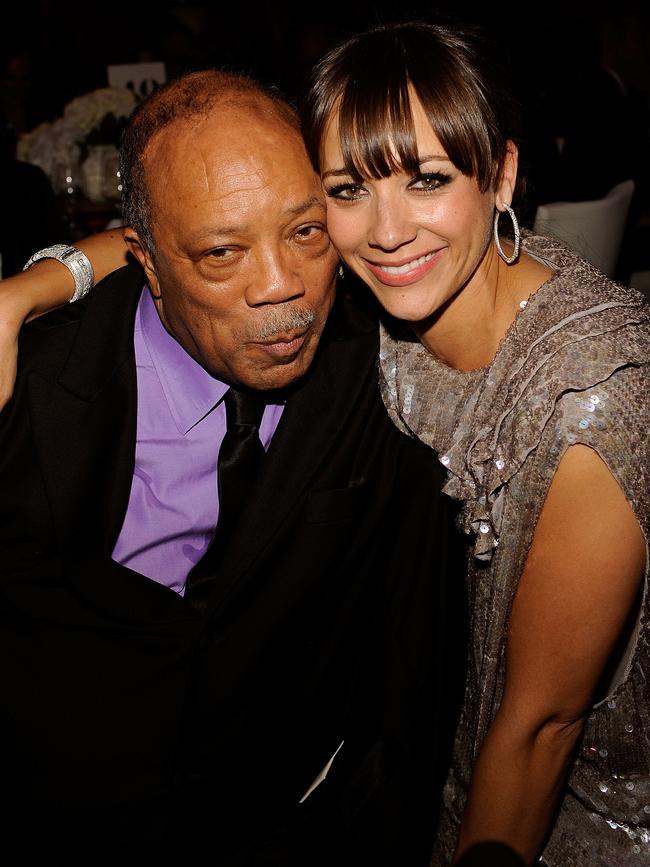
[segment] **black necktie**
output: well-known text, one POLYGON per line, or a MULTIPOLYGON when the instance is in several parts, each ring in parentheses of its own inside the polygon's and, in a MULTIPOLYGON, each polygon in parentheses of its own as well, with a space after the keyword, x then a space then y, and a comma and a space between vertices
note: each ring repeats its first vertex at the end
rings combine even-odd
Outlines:
POLYGON ((224 397, 227 429, 219 451, 218 464, 219 517, 216 532, 205 554, 188 575, 185 596, 196 608, 203 609, 217 577, 218 561, 229 538, 233 533, 255 480, 265 453, 259 437, 259 427, 266 403, 258 393, 239 391, 231 387, 224 397))

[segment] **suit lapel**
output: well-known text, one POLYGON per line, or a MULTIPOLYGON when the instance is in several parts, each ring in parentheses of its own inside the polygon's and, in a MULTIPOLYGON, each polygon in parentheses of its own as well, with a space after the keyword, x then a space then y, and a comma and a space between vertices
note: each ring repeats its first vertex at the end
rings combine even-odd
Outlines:
POLYGON ((89 296, 89 303, 81 321, 65 364, 60 371, 32 372, 29 382, 30 416, 34 440, 59 542, 66 559, 66 575, 84 597, 128 620, 188 613, 189 606, 169 590, 111 561, 110 557, 126 512, 134 467, 137 417, 137 385, 133 341, 133 324, 143 279, 140 270, 125 268, 89 296))
POLYGON ((279 426, 273 438, 261 476, 251 495, 249 505, 228 545, 209 605, 212 610, 222 602, 285 522, 318 471, 355 409, 359 394, 367 385, 368 370, 376 364, 377 326, 371 331, 342 339, 329 339, 324 336, 317 356, 308 375, 289 397, 279 426))
POLYGON ((29 387, 35 439, 62 541, 71 535, 77 537, 81 525, 95 550, 101 534, 101 549, 106 552, 112 549, 127 504, 134 464, 137 405, 137 391, 133 341, 133 325, 142 282, 142 274, 132 268, 123 270, 92 294, 66 361, 53 382, 51 372, 32 375, 29 387))
POLYGON ((32 425, 35 442, 59 538, 63 545, 69 545, 74 538, 76 545, 109 553, 117 535, 128 500, 133 468, 135 436, 135 386, 132 365, 125 363, 100 394, 89 400, 69 391, 58 382, 53 383, 38 374, 32 374, 29 383, 32 425))

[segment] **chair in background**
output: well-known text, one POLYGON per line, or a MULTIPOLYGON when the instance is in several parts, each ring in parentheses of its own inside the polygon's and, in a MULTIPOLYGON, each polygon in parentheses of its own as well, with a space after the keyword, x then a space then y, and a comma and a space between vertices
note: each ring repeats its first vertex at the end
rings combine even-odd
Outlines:
POLYGON ((650 304, 650 270, 636 270, 631 275, 629 279, 629 286, 638 290, 644 294, 650 304))
POLYGON ((628 214, 635 187, 633 180, 626 180, 616 185, 602 199, 577 202, 556 202, 539 205, 535 213, 534 232, 557 238, 610 277, 615 277, 628 214))

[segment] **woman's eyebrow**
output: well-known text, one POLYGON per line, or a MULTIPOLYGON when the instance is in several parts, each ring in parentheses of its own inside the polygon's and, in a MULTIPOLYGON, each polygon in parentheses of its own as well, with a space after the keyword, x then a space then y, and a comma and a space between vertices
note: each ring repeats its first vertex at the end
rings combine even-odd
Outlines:
POLYGON ((421 164, 432 161, 449 161, 449 157, 443 153, 441 154, 418 155, 418 160, 419 164, 421 164))
POLYGON ((344 166, 343 168, 330 170, 322 174, 321 178, 324 179, 330 176, 347 176, 350 174, 344 166))

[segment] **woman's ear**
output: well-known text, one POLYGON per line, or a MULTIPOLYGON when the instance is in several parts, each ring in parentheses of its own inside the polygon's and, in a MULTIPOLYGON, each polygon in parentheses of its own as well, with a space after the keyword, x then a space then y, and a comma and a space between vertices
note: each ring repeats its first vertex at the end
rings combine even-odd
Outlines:
POLYGON ((518 149, 514 141, 508 140, 506 144, 506 152, 495 196, 495 204, 499 211, 504 211, 506 205, 510 206, 512 202, 517 179, 518 167, 518 149))

